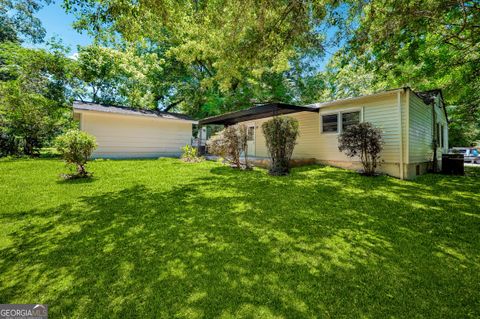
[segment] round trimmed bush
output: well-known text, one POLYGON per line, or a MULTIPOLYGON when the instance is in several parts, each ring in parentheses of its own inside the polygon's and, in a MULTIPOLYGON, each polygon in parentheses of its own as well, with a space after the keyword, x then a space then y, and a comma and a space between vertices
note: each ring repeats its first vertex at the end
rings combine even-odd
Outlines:
POLYGON ((92 153, 97 146, 95 137, 85 132, 76 129, 67 131, 65 134, 57 137, 56 144, 57 149, 67 164, 75 165, 77 172, 76 177, 86 177, 89 175, 86 170, 85 166, 92 153))

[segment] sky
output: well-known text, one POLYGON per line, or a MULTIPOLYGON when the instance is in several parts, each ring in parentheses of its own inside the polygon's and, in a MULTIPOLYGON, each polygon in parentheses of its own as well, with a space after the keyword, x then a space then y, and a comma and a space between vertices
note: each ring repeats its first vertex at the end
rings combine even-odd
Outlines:
MULTIPOLYGON (((55 37, 61 39, 64 44, 70 47, 72 54, 76 53, 78 45, 84 46, 92 43, 92 38, 85 33, 81 34, 76 31, 72 26, 72 24, 75 20, 74 14, 67 14, 61 6, 62 1, 57 0, 51 4, 46 6, 39 11, 36 15, 42 22, 42 24, 47 33, 45 40, 55 37)), ((39 45, 32 45, 35 47, 43 47, 44 43, 39 45)))

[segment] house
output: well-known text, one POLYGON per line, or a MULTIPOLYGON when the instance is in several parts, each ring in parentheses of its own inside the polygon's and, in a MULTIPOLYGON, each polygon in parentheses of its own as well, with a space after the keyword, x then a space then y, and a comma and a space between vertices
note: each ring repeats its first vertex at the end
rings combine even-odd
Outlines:
POLYGON ((319 163, 350 169, 361 169, 361 164, 358 158, 350 158, 338 150, 338 135, 349 125, 360 122, 369 122, 381 129, 384 142, 384 147, 381 155, 379 171, 402 179, 411 179, 433 167, 433 159, 436 155, 438 168, 441 164, 441 154, 448 151, 448 119, 440 89, 426 92, 415 92, 408 87, 385 91, 369 95, 304 106, 297 106, 279 103, 260 105, 249 109, 208 118, 199 121, 200 125, 216 124, 229 125, 244 123, 248 128, 249 142, 248 155, 258 158, 267 158, 268 154, 264 137, 261 128, 262 124, 273 116, 288 115, 298 119, 300 134, 292 158, 298 160, 312 160, 319 163), (435 150, 433 147, 435 140, 439 141, 435 150))
POLYGON ((108 106, 91 103, 79 102, 74 102, 73 106, 74 118, 79 121, 80 129, 91 134, 96 137, 98 146, 92 157, 115 158, 141 158, 165 156, 180 156, 182 147, 191 143, 192 133, 192 125, 198 123, 186 115, 151 110, 137 110, 129 108, 116 106, 108 106))

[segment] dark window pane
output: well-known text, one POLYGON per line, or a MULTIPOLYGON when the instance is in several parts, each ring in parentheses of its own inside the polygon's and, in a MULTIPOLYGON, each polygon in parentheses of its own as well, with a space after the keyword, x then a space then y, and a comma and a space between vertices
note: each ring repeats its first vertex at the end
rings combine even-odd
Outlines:
POLYGON ((360 121, 360 112, 358 111, 356 112, 342 113, 342 130, 344 131, 351 125, 358 124, 360 121))
POLYGON ((337 114, 333 114, 329 115, 323 115, 322 118, 322 132, 337 132, 338 124, 338 120, 337 114))

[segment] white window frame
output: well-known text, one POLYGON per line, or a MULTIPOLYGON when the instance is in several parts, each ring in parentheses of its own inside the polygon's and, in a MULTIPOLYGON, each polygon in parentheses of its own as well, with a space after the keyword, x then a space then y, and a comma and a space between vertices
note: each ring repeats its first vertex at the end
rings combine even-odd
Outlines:
POLYGON ((339 118, 339 112, 335 111, 333 112, 329 112, 321 113, 320 116, 320 133, 323 134, 338 134, 339 129, 339 125, 341 121, 339 118), (334 132, 324 132, 323 129, 323 116, 327 116, 329 115, 337 115, 337 130, 334 132))
POLYGON ((320 129, 320 133, 323 134, 329 135, 330 134, 340 134, 343 130, 342 118, 342 114, 345 113, 359 112, 360 114, 359 122, 362 123, 364 120, 364 112, 363 107, 355 107, 353 108, 349 108, 335 111, 331 111, 321 112, 319 117, 320 125, 319 124, 320 129), (328 115, 332 115, 334 114, 338 115, 337 116, 337 131, 335 132, 323 132, 323 116, 328 115))

